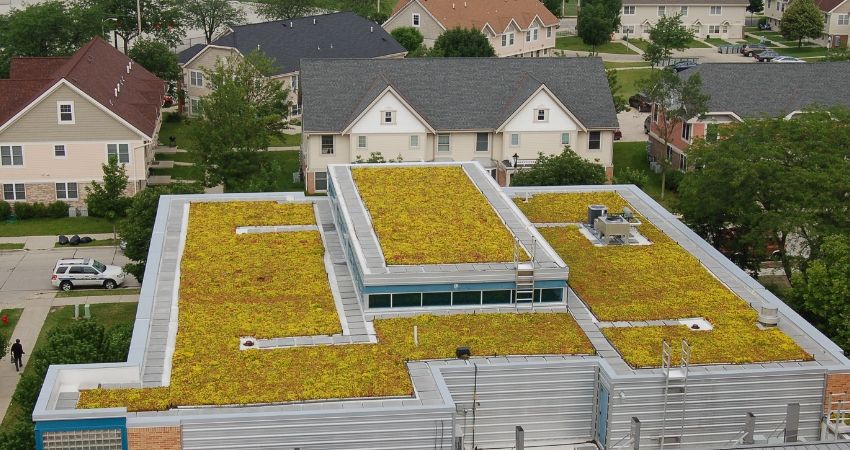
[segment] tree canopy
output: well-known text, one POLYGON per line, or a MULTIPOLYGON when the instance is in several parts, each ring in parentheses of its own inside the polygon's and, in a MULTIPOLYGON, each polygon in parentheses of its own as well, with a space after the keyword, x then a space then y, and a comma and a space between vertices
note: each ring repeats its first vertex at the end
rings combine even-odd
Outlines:
POLYGON ((786 8, 782 15, 780 32, 786 39, 798 41, 798 47, 802 46, 802 40, 806 38, 820 38, 823 32, 824 26, 824 21, 822 12, 815 4, 812 0, 793 0, 786 8))
POLYGON ((393 29, 390 34, 410 53, 415 52, 421 48, 424 40, 423 36, 419 30, 413 27, 398 27, 400 28, 393 29))
POLYGON ((432 56, 455 57, 490 57, 495 56, 495 51, 486 36, 480 30, 470 29, 455 28, 446 31, 438 37, 434 44, 432 51, 432 56))
POLYGON ((269 20, 280 20, 296 18, 306 16, 311 14, 317 9, 313 2, 301 0, 264 0, 258 3, 257 10, 259 15, 269 20))
POLYGON ((749 4, 746 9, 746 10, 752 14, 759 13, 763 11, 764 9, 764 1, 762 0, 749 0, 749 4))
POLYGON ((611 18, 609 17, 604 5, 600 2, 587 4, 582 7, 578 14, 577 33, 585 44, 591 46, 591 54, 597 54, 597 47, 610 41, 611 34, 615 28, 611 26, 611 18))
MULTIPOLYGON (((177 0, 139 0, 141 9, 141 31, 148 36, 163 42, 170 46, 176 46, 185 35, 183 16, 183 12, 177 0)), ((132 41, 139 37, 138 28, 137 0, 78 0, 78 5, 99 12, 109 30, 113 30, 116 34, 122 38, 124 53, 128 53, 132 41), (105 18, 113 18, 116 20, 109 20, 105 18)))
POLYGON ((102 182, 92 181, 90 186, 86 186, 86 203, 90 214, 97 217, 103 217, 113 222, 118 219, 124 217, 131 198, 124 195, 129 178, 125 171, 124 164, 120 164, 115 156, 109 158, 108 163, 102 165, 104 176, 102 182))
POLYGON ((650 32, 650 42, 643 56, 644 60, 649 61, 654 67, 669 59, 672 54, 673 50, 684 50, 688 43, 693 37, 693 33, 686 27, 682 24, 680 15, 673 15, 671 16, 661 17, 650 32))
POLYGON ((242 9, 233 5, 227 0, 183 0, 182 5, 182 9, 186 25, 190 27, 203 30, 205 38, 207 44, 209 44, 216 32, 228 26, 244 24, 246 20, 246 15, 242 9))
POLYGON ((577 154, 567 145, 560 155, 545 155, 541 153, 533 166, 526 169, 521 169, 514 173, 511 179, 511 186, 545 186, 602 184, 606 182, 606 175, 603 166, 595 162, 588 161, 577 154))
POLYGON ((149 71, 170 84, 178 81, 181 76, 181 70, 178 64, 177 55, 163 42, 152 39, 142 38, 136 41, 132 48, 128 51, 128 56, 149 71))

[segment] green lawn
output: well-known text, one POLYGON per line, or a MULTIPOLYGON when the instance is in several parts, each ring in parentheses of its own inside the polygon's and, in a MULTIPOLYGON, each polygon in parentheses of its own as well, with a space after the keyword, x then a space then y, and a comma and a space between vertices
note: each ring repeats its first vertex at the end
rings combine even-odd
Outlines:
POLYGON ((650 68, 650 63, 645 61, 635 62, 622 62, 604 61, 604 65, 606 69, 617 68, 645 67, 650 68))
POLYGON ((172 179, 187 180, 193 180, 200 181, 203 176, 201 169, 194 166, 176 166, 172 168, 150 168, 150 175, 170 175, 172 179))
POLYGON ((649 181, 648 185, 642 188, 647 194, 670 210, 678 195, 667 189, 664 200, 660 199, 661 187, 661 175, 653 172, 649 169, 649 163, 647 159, 645 142, 615 142, 613 152, 614 175, 616 176, 617 170, 626 167, 630 167, 645 173, 649 176, 649 181))
POLYGON ((285 147, 300 146, 301 142, 301 133, 297 134, 283 134, 282 137, 273 137, 270 143, 270 147, 285 147))
POLYGON ((63 298, 86 297, 120 295, 137 295, 141 292, 139 288, 119 288, 115 289, 87 289, 67 291, 57 291, 55 298, 63 298))
POLYGON ((629 39, 629 43, 639 48, 644 52, 648 49, 649 41, 642 39, 629 39))
POLYGON ((14 329, 22 313, 23 309, 19 308, 14 309, 4 309, 0 310, 0 317, 6 315, 8 319, 9 323, 4 325, 1 321, 0 323, 0 336, 3 336, 11 344, 13 342, 12 335, 14 329))
POLYGON ((188 127, 190 120, 185 118, 181 121, 177 122, 167 122, 168 117, 164 117, 159 134, 159 144, 165 146, 169 145, 169 138, 172 136, 176 137, 176 143, 177 147, 185 149, 192 148, 192 140, 189 136, 188 127))
POLYGON ((105 233, 109 233, 113 232, 113 226, 106 220, 101 218, 89 217, 66 217, 62 218, 45 218, 21 220, 14 223, 0 223, 0 237, 34 236, 39 235, 63 235, 105 233))
POLYGON ((652 68, 644 68, 646 69, 625 70, 617 71, 617 77, 621 87, 620 93, 627 98, 637 93, 638 91, 637 82, 642 79, 648 77, 651 72, 652 68))
MULTIPOLYGON (((556 38, 556 49, 589 52, 592 50, 590 46, 584 44, 580 38, 576 36, 561 36, 556 38)), ((598 53, 621 54, 636 54, 636 53, 621 43, 617 42, 610 42, 597 47, 598 53)))
POLYGON ((710 46, 704 43, 694 39, 692 39, 687 43, 686 47, 689 48, 710 48, 710 46))
POLYGON ((578 15, 577 0, 567 1, 564 6, 563 16, 568 17, 574 17, 578 15))
POLYGON ((269 152, 268 155, 279 163, 282 168, 282 174, 275 186, 276 190, 281 192, 292 191, 302 191, 306 188, 303 183, 293 183, 292 173, 299 171, 300 167, 299 151, 281 151, 279 152, 269 152))
MULTIPOLYGON (((91 305, 91 313, 93 318, 107 330, 119 324, 134 324, 135 318, 137 303, 108 303, 91 305)), ((47 334, 54 329, 67 325, 73 321, 74 306, 62 306, 52 308, 42 327, 32 352, 24 357, 24 374, 29 370, 28 357, 37 351, 45 343, 47 334)), ((22 422, 31 423, 31 411, 27 411, 22 405, 12 400, 0 426, 0 430, 6 430, 18 423, 22 422)), ((84 314, 81 309, 80 314, 84 314)))
POLYGON ((158 161, 173 161, 180 162, 193 163, 192 154, 188 152, 180 152, 176 153, 157 153, 154 158, 158 161))
POLYGON ((60 245, 58 242, 54 244, 54 248, 64 248, 87 247, 112 246, 118 246, 120 240, 114 239, 95 239, 88 243, 81 243, 75 246, 68 244, 64 245, 60 245))
POLYGON ((725 40, 717 38, 706 38, 705 41, 715 46, 720 47, 730 45, 732 43, 725 40))
POLYGON ((775 48, 774 50, 781 55, 785 56, 804 57, 817 57, 826 56, 828 52, 828 49, 821 47, 794 47, 792 48, 775 48))
POLYGON ((16 250, 23 249, 25 244, 23 243, 0 243, 0 250, 16 250))

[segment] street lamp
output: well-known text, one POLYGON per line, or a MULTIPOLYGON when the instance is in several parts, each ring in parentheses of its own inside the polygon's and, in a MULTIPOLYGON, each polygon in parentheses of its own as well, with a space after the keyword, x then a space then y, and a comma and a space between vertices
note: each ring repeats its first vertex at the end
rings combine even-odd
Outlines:
MULTIPOLYGON (((106 17, 101 20, 101 36, 105 35, 105 31, 104 24, 106 21, 110 21, 117 22, 118 20, 117 18, 113 17, 106 17)), ((117 34, 114 40, 115 49, 116 47, 117 49, 117 34)))
POLYGON ((516 152, 512 157, 513 161, 513 166, 515 170, 517 167, 519 156, 516 152))

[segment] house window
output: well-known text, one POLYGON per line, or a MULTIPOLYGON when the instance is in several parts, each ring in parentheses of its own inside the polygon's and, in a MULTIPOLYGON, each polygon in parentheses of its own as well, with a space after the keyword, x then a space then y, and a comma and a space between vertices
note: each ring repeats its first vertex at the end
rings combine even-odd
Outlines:
POLYGON ((681 6, 680 11, 680 16, 687 16, 688 14, 688 6, 681 6))
POLYGON ((129 148, 129 144, 107 144, 107 152, 108 160, 116 158, 118 163, 126 164, 130 162, 129 148))
POLYGON ((327 172, 314 172, 314 191, 327 191, 328 184, 327 183, 327 172))
POLYGON ((502 34, 501 39, 501 45, 502 47, 506 47, 507 45, 507 34, 502 34))
POLYGON ((390 125, 395 123, 395 111, 382 111, 382 124, 386 124, 390 125))
POLYGON ((548 110, 544 109, 536 109, 535 112, 535 121, 538 122, 544 122, 548 120, 548 110))
POLYGON ((694 35, 699 35, 700 33, 700 25, 696 24, 694 24, 693 26, 692 24, 691 30, 694 35))
POLYGON ((635 13, 635 8, 637 8, 633 5, 629 5, 627 6, 623 6, 623 15, 634 15, 635 13))
POLYGON ((412 26, 417 27, 421 26, 420 25, 420 14, 418 13, 413 13, 412 16, 412 26))
POLYGON ((64 144, 56 144, 58 145, 54 145, 54 157, 57 158, 65 158, 66 156, 66 148, 64 144))
POLYGON ((534 28, 532 31, 532 41, 537 41, 538 39, 538 33, 539 29, 538 28, 534 28))
POLYGON ((25 188, 24 184, 3 184, 4 200, 9 201, 19 201, 26 200, 25 192, 25 188))
POLYGON ((564 145, 569 145, 570 143, 570 133, 564 132, 566 133, 561 133, 561 144, 564 145))
POLYGON ((838 25, 846 25, 850 24, 850 14, 839 14, 838 17, 838 25))
POLYGON ((623 25, 621 29, 623 34, 634 34, 635 32, 635 30, 634 25, 623 25))
POLYGON ((23 151, 21 146, 0 146, 0 165, 5 166, 23 166, 23 151))
POLYGON ((681 135, 683 140, 688 141, 690 140, 692 128, 692 124, 688 123, 683 123, 682 126, 682 131, 681 135))
POLYGON ((409 145, 411 149, 415 149, 419 148, 419 136, 417 135, 411 135, 410 138, 409 145))
POLYGON ((450 135, 446 134, 440 134, 437 136, 438 144, 438 149, 437 147, 438 152, 450 152, 450 135))
POLYGON ((768 0, 767 3, 767 9, 770 9, 772 6, 772 0, 768 0))
POLYGON ((77 183, 55 183, 56 193, 56 200, 74 200, 78 199, 78 194, 77 183))
POLYGON ((515 39, 515 35, 512 31, 509 35, 508 44, 512 46, 513 44, 514 46, 515 39))
POLYGON ((720 26, 718 25, 709 25, 708 29, 708 33, 711 34, 719 34, 720 32, 720 26))
POLYGON ((684 154, 683 153, 680 157, 680 161, 679 168, 681 171, 685 171, 687 168, 687 156, 684 154))
POLYGON ((666 159, 667 161, 671 161, 673 152, 672 147, 668 145, 666 149, 666 159))
POLYGON ((321 135, 321 155, 334 155, 334 135, 321 135))
POLYGON ((589 136, 588 149, 593 150, 597 150, 601 149, 601 131, 590 131, 589 136))
POLYGON ((520 135, 517 133, 512 133, 510 136, 510 146, 513 147, 518 147, 520 144, 520 135))
POLYGON ((58 124, 75 124, 74 107, 74 102, 57 102, 58 124))
POLYGON ((367 146, 367 137, 362 135, 357 137, 357 147, 361 149, 365 149, 367 146))
POLYGON ((292 91, 294 92, 298 92, 300 85, 300 76, 298 75, 293 75, 291 78, 292 91))
POLYGON ((201 110, 201 103, 199 98, 190 98, 190 114, 195 115, 200 115, 202 111, 201 110))
POLYGON ((478 152, 485 152, 489 151, 489 133, 476 133, 476 146, 475 150, 478 152))
POLYGON ((189 81, 190 86, 202 87, 204 83, 204 79, 203 72, 194 70, 191 70, 189 73, 190 80, 189 81))
POLYGON ((547 38, 551 38, 552 36, 552 27, 547 27, 547 38))
POLYGON ((710 9, 710 15, 721 15, 722 11, 722 7, 720 6, 711 6, 710 9))
POLYGON ((725 25, 725 23, 722 27, 722 33, 724 34, 728 33, 728 25, 725 25))
POLYGON ((657 15, 660 17, 664 17, 666 14, 666 7, 664 6, 658 6, 657 9, 657 15))

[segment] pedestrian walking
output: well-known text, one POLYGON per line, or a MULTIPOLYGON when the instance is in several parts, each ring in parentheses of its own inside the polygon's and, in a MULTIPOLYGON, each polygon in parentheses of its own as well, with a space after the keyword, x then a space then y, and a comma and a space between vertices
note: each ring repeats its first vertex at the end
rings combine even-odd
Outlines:
POLYGON ((11 353, 13 361, 16 367, 16 371, 19 371, 22 366, 22 355, 25 353, 19 339, 16 339, 16 343, 11 346, 11 353))

